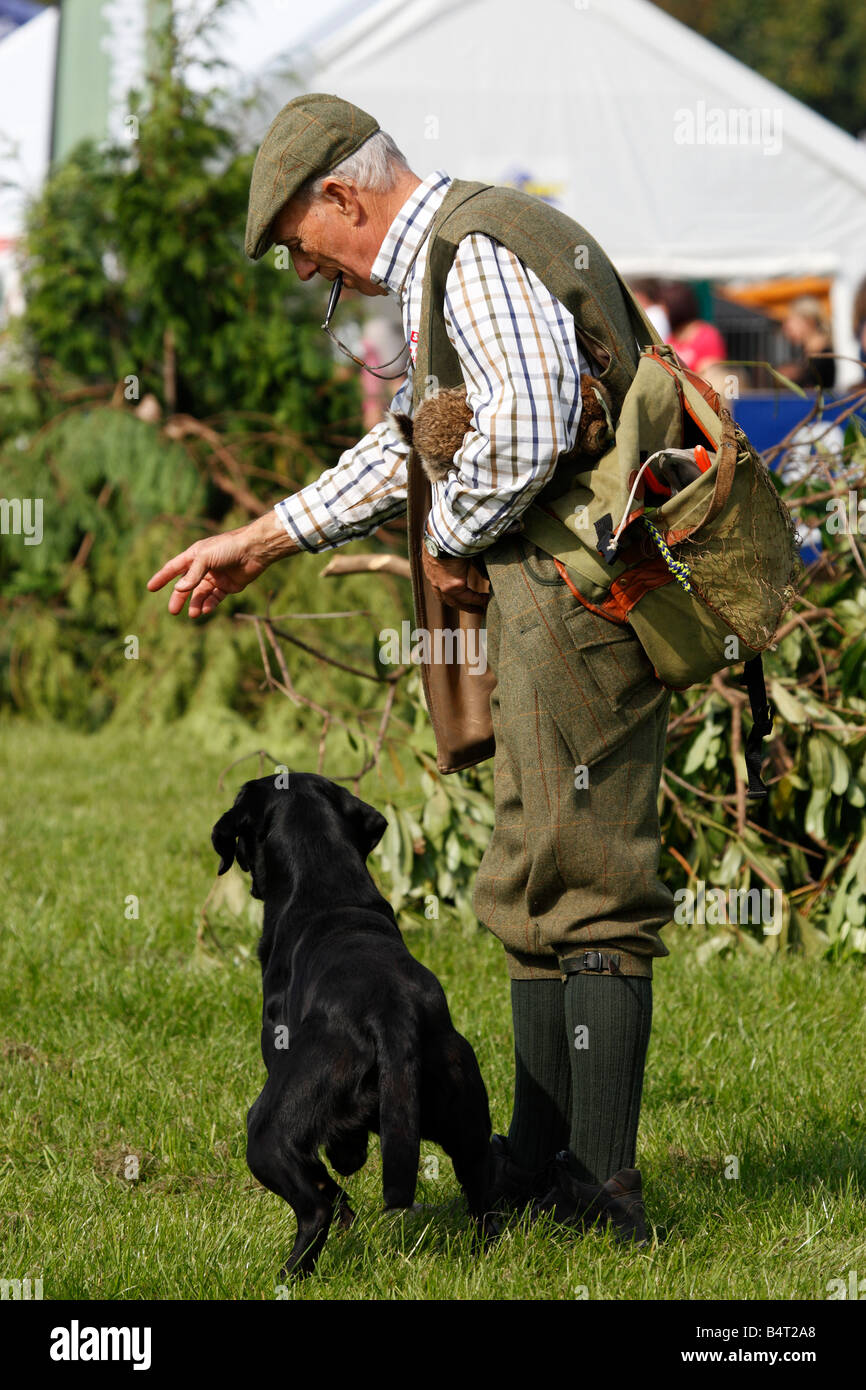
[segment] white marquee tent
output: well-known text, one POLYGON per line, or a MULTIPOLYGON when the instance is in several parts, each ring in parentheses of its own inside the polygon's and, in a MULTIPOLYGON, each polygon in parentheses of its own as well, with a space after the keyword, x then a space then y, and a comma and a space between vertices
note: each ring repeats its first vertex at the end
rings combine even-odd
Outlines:
POLYGON ((0 305, 6 290, 7 307, 19 307, 12 252, 14 241, 19 233, 26 198, 39 190, 48 166, 55 50, 58 14, 52 7, 47 9, 3 37, 0 47, 0 177, 6 186, 0 186, 0 305))
POLYGON ((17 234, 20 206, 25 196, 38 190, 45 175, 49 156, 54 60, 58 15, 54 8, 48 8, 3 37, 0 46, 0 145, 4 156, 3 179, 19 186, 0 189, 0 238, 17 234))
MULTIPOLYGON (((866 271, 866 146, 645 0, 378 0, 308 53, 302 75, 308 90, 334 91, 371 111, 396 140, 419 175, 444 166, 453 176, 516 183, 550 197, 595 236, 624 273, 735 280, 809 274, 832 275, 836 351, 857 357, 850 323, 853 292, 866 271)), ((859 368, 839 363, 839 382, 859 379, 859 368)), ((274 110, 284 95, 271 89, 274 110)))
MULTIPOLYGON (((262 87, 254 125, 242 120, 251 145, 259 140, 279 106, 302 89, 334 91, 373 111, 421 175, 442 166, 455 176, 515 183, 552 199, 595 235, 623 272, 738 281, 812 274, 832 276, 836 352, 857 356, 850 323, 853 292, 866 271, 866 147, 645 0, 354 0, 334 19, 320 10, 315 41, 297 46, 313 12, 296 0, 247 0, 229 15, 218 53, 236 63, 238 88, 262 87), (290 66, 298 75, 300 87, 285 75, 290 66)), ((25 185, 38 186, 47 158, 56 11, 48 10, 0 43, 0 132, 20 140, 25 185)), ((0 238, 14 236, 18 199, 0 203, 0 238)), ((860 370, 840 364, 840 385, 857 378, 860 370)), ((199 9, 201 0, 173 0, 178 11, 199 9)))

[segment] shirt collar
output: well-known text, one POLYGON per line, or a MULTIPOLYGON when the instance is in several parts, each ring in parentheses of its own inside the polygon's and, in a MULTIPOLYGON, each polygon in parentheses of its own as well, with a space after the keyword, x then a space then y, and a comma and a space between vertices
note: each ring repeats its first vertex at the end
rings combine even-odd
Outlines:
POLYGON ((370 282, 384 284, 388 290, 399 296, 423 238, 444 198, 452 179, 444 170, 437 170, 426 178, 414 191, 400 209, 386 234, 369 275, 370 282))

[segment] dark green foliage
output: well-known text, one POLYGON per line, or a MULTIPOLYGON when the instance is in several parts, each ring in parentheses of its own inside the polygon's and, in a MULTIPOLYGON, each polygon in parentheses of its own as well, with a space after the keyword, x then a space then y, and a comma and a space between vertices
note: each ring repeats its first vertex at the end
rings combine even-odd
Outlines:
POLYGON ((132 108, 138 134, 126 144, 102 149, 86 141, 54 172, 28 217, 23 284, 28 304, 21 324, 26 350, 42 369, 90 383, 122 383, 129 401, 154 392, 167 408, 201 417, 224 411, 267 411, 278 424, 314 439, 330 424, 356 411, 357 385, 334 383, 330 348, 320 330, 323 296, 299 284, 292 268, 276 269, 274 253, 255 266, 243 256, 243 238, 253 152, 238 150, 235 134, 217 114, 223 95, 215 88, 203 94, 189 89, 173 33, 167 30, 159 39, 160 66, 152 76, 148 99, 135 98, 132 108))
MULTIPOLYGON (((744 772, 742 755, 733 760, 732 701, 743 698, 730 674, 705 693, 696 688, 674 699, 668 746, 663 823, 666 866, 674 882, 674 862, 689 864, 693 878, 723 888, 781 888, 785 902, 780 933, 766 934, 759 928, 707 927, 706 954, 741 944, 773 951, 793 945, 808 952, 866 955, 866 583, 863 571, 862 534, 847 535, 836 523, 838 509, 847 514, 866 470, 866 438, 852 418, 845 434, 844 466, 818 448, 813 468, 798 484, 781 489, 801 528, 819 527, 824 551, 781 633, 777 649, 764 654, 768 696, 776 711, 774 734, 767 742, 764 779, 771 792, 767 803, 736 803, 733 766, 744 772)), ((752 723, 747 711, 743 717, 742 744, 752 723)))
POLYGON ((866 7, 858 0, 798 0, 762 0, 758 6, 751 0, 654 0, 662 8, 854 136, 866 128, 866 7))

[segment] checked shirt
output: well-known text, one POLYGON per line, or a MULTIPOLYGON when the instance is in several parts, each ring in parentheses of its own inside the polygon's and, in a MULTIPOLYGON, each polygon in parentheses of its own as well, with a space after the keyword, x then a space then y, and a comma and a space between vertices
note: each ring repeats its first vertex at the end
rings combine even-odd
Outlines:
MULTIPOLYGON (((486 235, 470 235, 461 243, 446 284, 445 312, 448 331, 462 367, 474 423, 455 459, 456 472, 434 487, 429 527, 445 553, 468 556, 484 549, 510 529, 554 472, 557 456, 575 443, 580 412, 579 377, 591 367, 577 346, 572 317, 542 283, 512 253, 486 235)), ((363 536, 406 510, 408 448, 386 418, 314 482, 275 506, 288 534, 305 550, 333 548, 363 536)), ((400 299, 407 347, 414 364, 430 225, 452 180, 441 169, 424 180, 401 208, 385 237, 369 277, 400 299)), ((407 378, 391 408, 411 415, 413 369, 410 365, 407 378)))

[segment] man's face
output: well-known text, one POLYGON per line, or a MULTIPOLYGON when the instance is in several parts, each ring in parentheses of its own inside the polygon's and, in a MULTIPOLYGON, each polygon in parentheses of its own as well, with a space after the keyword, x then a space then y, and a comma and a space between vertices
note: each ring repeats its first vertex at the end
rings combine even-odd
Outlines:
POLYGON ((389 223, 377 207, 375 195, 358 193, 351 184, 334 179, 325 184, 322 197, 310 202, 298 197, 291 199, 275 220, 272 232, 275 243, 287 245, 300 280, 308 281, 317 273, 332 282, 341 271, 344 286, 370 296, 388 293, 386 288, 369 281, 369 275, 389 223))

